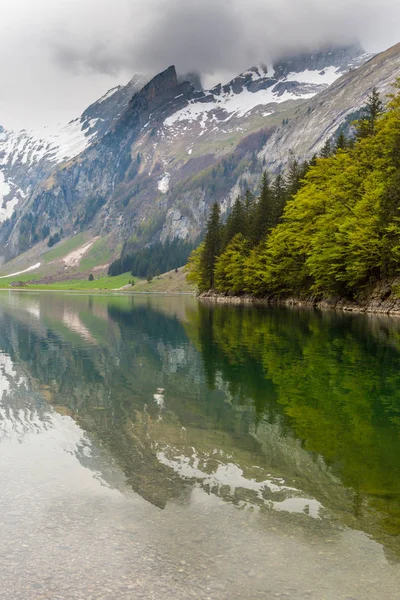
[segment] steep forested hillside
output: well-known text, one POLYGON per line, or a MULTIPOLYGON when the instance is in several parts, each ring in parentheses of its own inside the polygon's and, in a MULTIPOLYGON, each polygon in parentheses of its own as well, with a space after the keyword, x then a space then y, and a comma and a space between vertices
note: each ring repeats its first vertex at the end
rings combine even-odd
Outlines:
POLYGON ((375 89, 371 95, 361 118, 356 125, 356 140, 348 140, 342 135, 332 144, 325 145, 319 158, 300 166, 293 161, 281 198, 277 192, 277 181, 271 186, 266 175, 263 180, 261 194, 256 202, 249 202, 248 198, 237 202, 225 226, 221 225, 216 205, 209 219, 205 242, 190 258, 190 277, 198 283, 200 290, 213 288, 220 292, 233 294, 248 293, 258 296, 276 295, 333 294, 354 298, 365 286, 382 279, 396 276, 400 269, 400 80, 397 81, 397 94, 392 95, 385 110, 375 89), (260 227, 264 233, 260 242, 260 227))

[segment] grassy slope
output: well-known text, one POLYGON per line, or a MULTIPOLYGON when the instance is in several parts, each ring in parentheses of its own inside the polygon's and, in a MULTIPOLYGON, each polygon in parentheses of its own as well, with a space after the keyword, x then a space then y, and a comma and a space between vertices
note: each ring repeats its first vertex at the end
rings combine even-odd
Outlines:
POLYGON ((51 250, 43 255, 43 261, 46 263, 62 258, 67 255, 81 246, 91 238, 86 232, 82 232, 64 241, 62 241, 58 244, 51 250))
MULTIPOLYGON (((30 282, 29 287, 49 289, 88 289, 100 287, 107 288, 118 286, 119 282, 110 283, 104 277, 107 265, 115 256, 115 252, 119 253, 120 248, 111 248, 109 236, 98 239, 85 253, 78 264, 72 265, 67 268, 63 260, 67 256, 74 251, 78 250, 92 239, 88 232, 82 232, 70 238, 63 240, 51 249, 45 248, 36 248, 36 253, 23 255, 0 268, 0 277, 12 272, 19 272, 40 261, 41 266, 36 270, 0 279, 0 288, 9 287, 11 283, 22 282, 30 282), (91 272, 98 278, 103 278, 96 283, 88 281, 88 277, 91 272)), ((120 285, 126 285, 132 276, 125 276, 120 285)))
POLYGON ((114 251, 110 249, 109 244, 109 236, 105 236, 105 237, 98 239, 84 256, 80 262, 80 271, 89 271, 94 268, 100 265, 104 265, 110 263, 113 257, 114 257, 115 253, 119 254, 121 248, 117 247, 114 251))
POLYGON ((38 289, 61 290, 115 290, 128 285, 130 280, 132 280, 132 276, 129 272, 115 277, 101 277, 92 281, 88 281, 87 279, 77 280, 69 280, 46 284, 40 284, 30 283, 23 289, 38 289))
POLYGON ((135 281, 135 286, 131 289, 135 293, 143 292, 152 293, 192 293, 192 294, 196 293, 196 287, 187 282, 184 267, 182 267, 176 272, 174 270, 153 278, 151 282, 147 282, 146 280, 139 281, 135 281))
MULTIPOLYGON (((130 273, 126 273, 113 277, 101 277, 91 281, 84 279, 79 280, 77 279, 45 284, 41 283, 27 283, 20 289, 48 290, 75 290, 79 291, 96 290, 119 290, 137 293, 163 293, 167 294, 184 293, 195 293, 197 288, 186 281, 186 274, 183 267, 176 272, 172 271, 154 278, 151 282, 133 277, 130 273), (133 278, 135 282, 133 287, 129 283, 133 278)), ((24 282, 32 281, 33 273, 28 273, 15 278, 11 278, 0 280, 0 288, 15 289, 20 288, 9 285, 16 280, 24 282)))

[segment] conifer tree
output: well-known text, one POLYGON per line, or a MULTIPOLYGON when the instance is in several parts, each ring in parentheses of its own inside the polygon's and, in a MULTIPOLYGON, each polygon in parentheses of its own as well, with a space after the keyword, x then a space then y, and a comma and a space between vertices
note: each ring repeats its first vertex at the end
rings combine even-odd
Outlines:
POLYGON ((227 219, 226 226, 226 231, 225 244, 227 245, 232 240, 234 236, 240 233, 245 234, 245 212, 241 198, 238 196, 227 219))
POLYGON ((255 222, 255 196, 251 193, 249 189, 247 189, 244 200, 244 209, 245 227, 244 234, 247 239, 251 239, 254 230, 255 222))
POLYGON ((320 152, 320 157, 323 158, 328 158, 332 156, 333 155, 333 151, 332 144, 330 139, 327 139, 323 147, 320 152))
POLYGON ((339 150, 346 150, 348 147, 348 140, 342 130, 336 140, 335 147, 335 153, 339 150))
POLYGON ((201 270, 202 276, 201 287, 203 291, 215 288, 214 287, 214 273, 216 260, 222 249, 222 234, 223 232, 220 220, 220 208, 218 204, 214 202, 207 224, 203 250, 201 260, 201 270))
POLYGON ((269 179, 266 171, 264 171, 261 182, 261 190, 259 198, 255 208, 254 223, 253 231, 251 237, 251 241, 254 245, 257 244, 264 239, 268 232, 274 225, 274 200, 270 185, 269 179))
POLYGON ((273 198, 273 206, 272 215, 273 227, 278 223, 280 218, 282 215, 286 202, 288 194, 287 193, 287 188, 285 179, 282 174, 278 174, 273 182, 271 187, 273 198))
POLYGON ((384 111, 384 106, 380 98, 379 92, 377 90, 375 86, 368 98, 363 111, 363 115, 356 125, 358 138, 364 138, 375 134, 377 120, 384 111))
POLYGON ((309 164, 306 160, 300 163, 294 158, 292 158, 289 163, 289 166, 287 175, 286 188, 287 196, 290 197, 294 196, 299 190, 302 186, 302 182, 309 168, 309 164))

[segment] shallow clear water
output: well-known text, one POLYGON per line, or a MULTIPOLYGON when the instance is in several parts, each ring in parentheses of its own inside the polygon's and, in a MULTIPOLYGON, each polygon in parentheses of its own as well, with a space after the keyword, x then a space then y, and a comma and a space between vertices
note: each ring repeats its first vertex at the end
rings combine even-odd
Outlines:
POLYGON ((399 598, 400 578, 400 320, 299 310, 243 308, 200 304, 193 298, 90 296, 71 294, 0 292, 0 598, 5 600, 74 599, 181 599, 250 600, 280 598, 321 600, 399 598))

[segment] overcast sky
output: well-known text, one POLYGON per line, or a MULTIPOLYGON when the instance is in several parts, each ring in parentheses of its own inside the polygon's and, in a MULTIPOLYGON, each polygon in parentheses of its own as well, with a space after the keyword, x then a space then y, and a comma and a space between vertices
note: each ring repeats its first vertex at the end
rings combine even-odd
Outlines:
POLYGON ((172 64, 176 65, 179 72, 200 71, 206 85, 229 78, 255 63, 268 62, 281 53, 295 51, 297 47, 312 48, 327 42, 346 43, 358 38, 368 52, 377 52, 399 42, 400 0, 0 0, 0 124, 7 126, 34 126, 68 120, 80 114, 85 107, 114 85, 127 82, 133 73, 155 74, 172 64))

